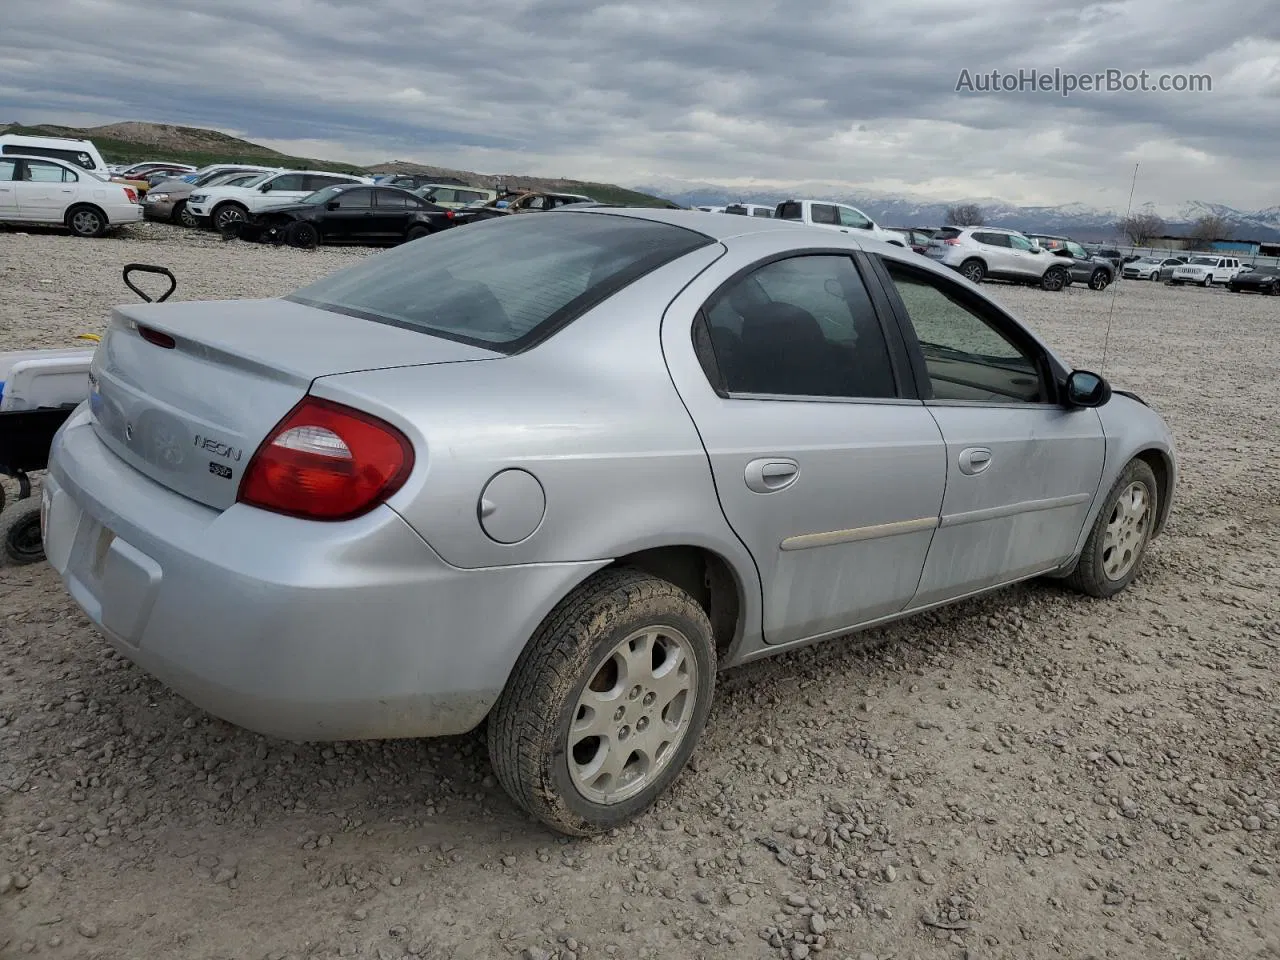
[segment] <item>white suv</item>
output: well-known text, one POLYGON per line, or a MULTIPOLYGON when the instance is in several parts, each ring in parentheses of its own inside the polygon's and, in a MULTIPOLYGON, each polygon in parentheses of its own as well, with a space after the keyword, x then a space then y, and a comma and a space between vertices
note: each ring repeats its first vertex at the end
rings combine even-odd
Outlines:
POLYGON ((1020 232, 1003 228, 979 226, 947 226, 937 231, 929 241, 924 255, 956 270, 974 284, 989 278, 1038 285, 1046 290, 1057 291, 1072 283, 1070 265, 1040 247, 1020 232))
POLYGON ((373 184, 372 178, 319 171, 289 170, 263 176, 242 186, 222 185, 194 191, 188 199, 186 208, 198 224, 222 230, 234 223, 248 219, 249 215, 264 208, 297 200, 325 187, 341 184, 360 183, 373 184))
POLYGON ((130 186, 109 181, 106 176, 83 168, 77 164, 44 156, 11 155, 0 155, 0 221, 64 225, 78 237, 100 237, 111 228, 141 220, 143 215, 137 191, 130 186))
POLYGON ((1212 255, 1198 255, 1191 258, 1188 262, 1174 267, 1171 278, 1171 284, 1194 283, 1206 287, 1214 283, 1226 284, 1245 268, 1237 258, 1212 255))

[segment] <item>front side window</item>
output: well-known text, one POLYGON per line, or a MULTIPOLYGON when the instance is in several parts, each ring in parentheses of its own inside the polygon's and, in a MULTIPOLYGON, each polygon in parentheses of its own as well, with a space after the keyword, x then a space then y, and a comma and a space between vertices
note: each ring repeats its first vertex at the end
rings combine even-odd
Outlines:
POLYGON ((1033 249, 1033 245, 1030 240, 1022 236, 1016 235, 1008 235, 1009 245, 1014 249, 1026 252, 1033 249))
POLYGON ((557 217, 516 217, 488 220, 460 230, 445 230, 359 262, 297 291, 289 299, 324 309, 510 353, 541 340, 631 282, 669 262, 714 242, 710 237, 685 228, 633 218, 608 216, 557 217))
POLYGON ((768 263, 723 287, 703 309, 720 383, 714 384, 730 394, 848 398, 892 398, 897 392, 884 335, 858 271, 849 256, 811 254, 768 263))
POLYGON ((883 261, 902 300, 924 356, 935 400, 974 401, 1004 403, 1040 403, 1049 401, 1033 352, 1013 342, 961 287, 946 279, 887 260, 883 261))
POLYGON ((849 207, 842 206, 838 208, 840 225, 860 229, 873 229, 873 224, 869 219, 854 209, 849 207))
MULTIPOLYGON (((270 190, 275 191, 300 191, 305 189, 306 177, 302 174, 283 174, 270 180, 270 190)), ((323 183, 315 183, 311 189, 318 189, 329 184, 323 183)))
POLYGON ((9 181, 14 179, 16 172, 17 162, 13 160, 0 159, 0 182, 9 181))

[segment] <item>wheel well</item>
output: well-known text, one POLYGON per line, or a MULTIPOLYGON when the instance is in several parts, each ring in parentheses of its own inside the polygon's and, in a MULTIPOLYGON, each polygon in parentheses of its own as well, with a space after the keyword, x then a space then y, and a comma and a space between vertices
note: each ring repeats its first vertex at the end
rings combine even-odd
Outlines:
POLYGON ((1157 521, 1154 534, 1162 531, 1168 518, 1171 507, 1171 467, 1169 461, 1163 453, 1154 449, 1148 449, 1139 453, 1136 458, 1146 463, 1151 469, 1157 481, 1159 501, 1157 521))
POLYGON ((233 206, 241 209, 247 211, 247 207, 243 204, 235 200, 228 199, 218 202, 210 211, 211 216, 216 214, 218 210, 228 206, 233 206))
POLYGON ((727 561, 714 552, 698 547, 683 545, 647 549, 615 559, 612 566, 632 566, 683 588, 704 610, 710 619, 718 657, 722 658, 727 654, 736 636, 742 609, 741 586, 727 561))

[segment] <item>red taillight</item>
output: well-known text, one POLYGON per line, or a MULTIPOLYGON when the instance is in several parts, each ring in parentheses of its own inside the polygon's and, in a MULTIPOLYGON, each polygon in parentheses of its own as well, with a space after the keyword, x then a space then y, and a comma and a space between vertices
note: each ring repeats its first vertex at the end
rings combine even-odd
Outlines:
POLYGON ((146 341, 157 346, 168 349, 173 349, 176 345, 175 339, 170 335, 146 326, 139 325, 137 328, 139 335, 146 341))
POLYGON ((124 189, 126 196, 131 203, 138 203, 138 194, 133 188, 125 186, 124 189))
POLYGON ((455 219, 455 214, 453 210, 447 210, 445 214, 447 219, 455 219))
POLYGON ((400 488, 413 468, 414 454, 408 439, 395 427, 369 414, 321 398, 305 397, 267 436, 248 464, 237 497, 239 502, 275 512, 308 519, 335 521, 350 519, 372 510, 400 488))

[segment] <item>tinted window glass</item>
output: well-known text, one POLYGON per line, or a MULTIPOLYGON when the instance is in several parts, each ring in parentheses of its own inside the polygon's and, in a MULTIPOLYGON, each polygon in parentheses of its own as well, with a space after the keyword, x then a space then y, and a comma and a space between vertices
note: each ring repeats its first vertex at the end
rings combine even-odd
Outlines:
POLYGON ((376 199, 376 204, 379 208, 403 210, 407 206, 412 205, 410 198, 403 194, 389 190, 381 190, 375 191, 376 199))
POLYGON ((904 304, 924 355, 935 399, 998 402, 1042 402, 1046 401, 1037 367, 1031 355, 998 330, 994 324, 970 306, 964 290, 952 281, 908 269, 887 259, 885 263, 904 304))
POLYGON ((14 177, 16 169, 16 161, 12 160, 0 160, 0 182, 7 181, 11 181, 14 177))
POLYGON ((724 213, 734 215, 747 215, 747 208, 739 204, 733 204, 725 207, 724 213))
POLYGON ((1079 244, 1072 241, 1068 241, 1065 245, 1067 250, 1075 258, 1085 260, 1091 259, 1090 255, 1079 244))
POLYGON ((994 246, 1011 247, 1009 236, 1005 234, 981 232, 973 234, 973 239, 981 243, 994 246))
POLYGON ((589 215, 569 215, 551 218, 517 216, 486 221, 462 229, 446 230, 360 262, 298 291, 290 298, 331 310, 510 352, 541 339, 626 284, 676 258, 713 242, 709 237, 683 228, 632 218, 589 215))
POLYGON ((1013 235, 1006 235, 1010 246, 1014 249, 1025 251, 1029 251, 1033 248, 1031 241, 1024 237, 1013 235))
POLYGON ((338 209, 369 208, 373 206, 373 191, 369 189, 355 189, 338 191, 333 199, 338 205, 338 209))
POLYGON ((329 184, 323 183, 318 183, 308 186, 307 182, 308 178, 302 174, 284 174, 273 178, 270 182, 271 191, 300 191, 304 189, 318 189, 329 184))
POLYGON ((788 220, 802 220, 802 205, 798 202, 786 202, 779 205, 778 218, 788 220))
POLYGON ((939 230, 933 235, 932 239, 940 241, 948 239, 953 239, 959 237, 962 231, 961 229, 952 227, 946 227, 939 230))
POLYGON ((88 170, 92 170, 95 166, 93 159, 88 153, 78 150, 62 148, 54 148, 38 146, 25 146, 17 144, 6 144, 0 149, 0 153, 56 158, 71 163, 88 170))
POLYGON ((873 307, 851 258, 823 255, 796 257, 767 264, 737 280, 714 296, 705 309, 714 354, 725 389, 732 393, 849 398, 885 398, 897 395, 887 347, 873 307))
POLYGON ((815 204, 811 204, 811 214, 813 223, 818 224, 830 224, 834 225, 839 223, 839 214, 837 209, 834 205, 826 204, 815 204))

